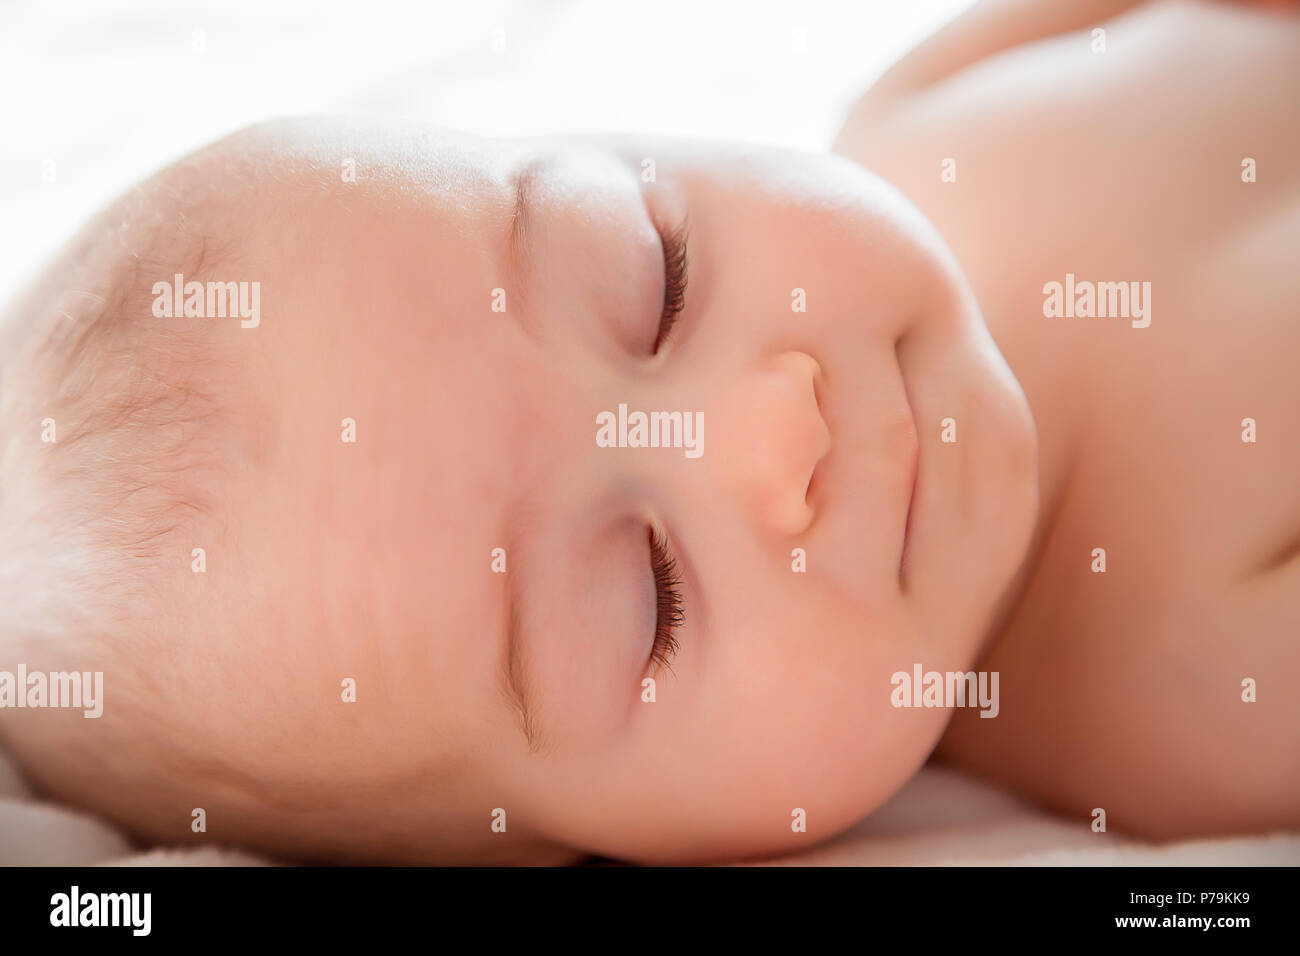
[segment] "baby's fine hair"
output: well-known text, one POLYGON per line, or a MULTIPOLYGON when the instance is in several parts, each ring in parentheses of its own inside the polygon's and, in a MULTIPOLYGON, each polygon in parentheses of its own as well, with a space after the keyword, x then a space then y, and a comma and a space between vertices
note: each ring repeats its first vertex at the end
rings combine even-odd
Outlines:
POLYGON ((203 326, 154 317, 152 283, 177 272, 199 280, 237 255, 210 194, 182 164, 137 187, 94 219, 33 284, 0 314, 0 668, 38 657, 82 671, 98 662, 139 659, 142 644, 157 637, 141 626, 141 607, 166 606, 166 595, 157 593, 159 563, 186 563, 190 551, 183 530, 213 514, 214 475, 222 468, 220 418, 229 413, 207 384, 224 351, 210 346, 203 326))

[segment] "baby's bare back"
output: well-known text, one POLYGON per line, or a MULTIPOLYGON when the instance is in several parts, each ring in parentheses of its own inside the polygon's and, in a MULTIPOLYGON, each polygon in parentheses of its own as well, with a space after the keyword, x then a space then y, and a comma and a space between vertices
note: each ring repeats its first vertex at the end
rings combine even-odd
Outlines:
POLYGON ((865 98, 836 147, 898 185, 937 224, 966 270, 994 335, 1029 397, 1041 435, 1043 518, 1014 602, 979 667, 1001 672, 1001 714, 993 721, 963 713, 954 719, 939 753, 1086 819, 1103 807, 1113 828, 1155 836, 1300 826, 1300 506, 1300 16, 1269 15, 1211 3, 1161 3, 1104 22, 1104 52, 1091 28, 1021 45, 883 105, 865 98))

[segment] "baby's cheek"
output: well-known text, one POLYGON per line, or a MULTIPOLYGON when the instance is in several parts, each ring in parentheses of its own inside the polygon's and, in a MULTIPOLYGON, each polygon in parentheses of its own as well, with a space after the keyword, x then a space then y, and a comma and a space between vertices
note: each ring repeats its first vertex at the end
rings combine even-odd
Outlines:
POLYGON ((902 778, 921 762, 941 727, 930 714, 901 713, 891 704, 891 674, 909 665, 915 653, 900 614, 882 610, 867 616, 853 606, 791 586, 786 608, 770 607, 745 619, 748 626, 709 637, 719 646, 711 652, 707 691, 715 696, 714 718, 706 728, 716 750, 729 753, 728 770, 755 792, 778 792, 859 806, 879 782, 895 775, 902 778), (877 782, 866 788, 868 776, 877 782))

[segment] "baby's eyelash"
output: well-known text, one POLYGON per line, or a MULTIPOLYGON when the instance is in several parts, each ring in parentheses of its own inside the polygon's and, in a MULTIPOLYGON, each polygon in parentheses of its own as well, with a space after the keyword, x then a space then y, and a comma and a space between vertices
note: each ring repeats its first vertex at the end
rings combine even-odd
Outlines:
POLYGON ((669 670, 679 648, 676 632, 684 623, 684 605, 681 590, 681 580, 676 560, 668 550, 667 542, 652 526, 649 530, 649 540, 656 595, 656 617, 654 641, 650 659, 652 672, 656 674, 663 669, 669 670))
POLYGON ((663 309, 653 349, 655 355, 666 341, 676 323, 678 315, 683 311, 687 281, 687 223, 684 221, 674 229, 660 229, 659 233, 664 254, 665 286, 663 309))

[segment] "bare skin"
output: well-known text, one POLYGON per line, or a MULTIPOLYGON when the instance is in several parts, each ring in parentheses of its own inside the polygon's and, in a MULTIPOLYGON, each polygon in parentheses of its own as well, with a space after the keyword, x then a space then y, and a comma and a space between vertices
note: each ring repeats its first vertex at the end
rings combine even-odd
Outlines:
POLYGON ((1041 509, 1028 557, 978 667, 1001 672, 1002 713, 994 721, 959 712, 936 750, 940 759, 982 774, 1058 810, 1081 816, 1104 807, 1110 828, 1155 838, 1300 826, 1300 705, 1293 691, 1300 674, 1300 403, 1297 241, 1300 228, 1300 15, 1208 3, 1110 4, 1065 3, 1027 23, 1025 3, 983 5, 900 64, 856 106, 835 148, 896 184, 938 226, 973 285, 987 324, 1028 396, 1039 434, 1041 509), (1128 319, 1044 317, 1044 283, 1063 282, 1068 271, 1081 280, 1151 282, 1151 324, 1137 329, 1128 319), (1258 423, 1257 443, 1241 439, 1246 417, 1258 423), (1093 52, 1093 27, 1105 28, 1107 50, 1093 52), (1258 683, 1258 701, 1244 703, 1242 681, 1258 683), (1242 182, 1246 157, 1256 160, 1257 182, 1242 182), (956 182, 940 179, 944 159, 955 159, 956 182), (1106 573, 1093 572, 1095 548, 1106 549, 1106 573))

